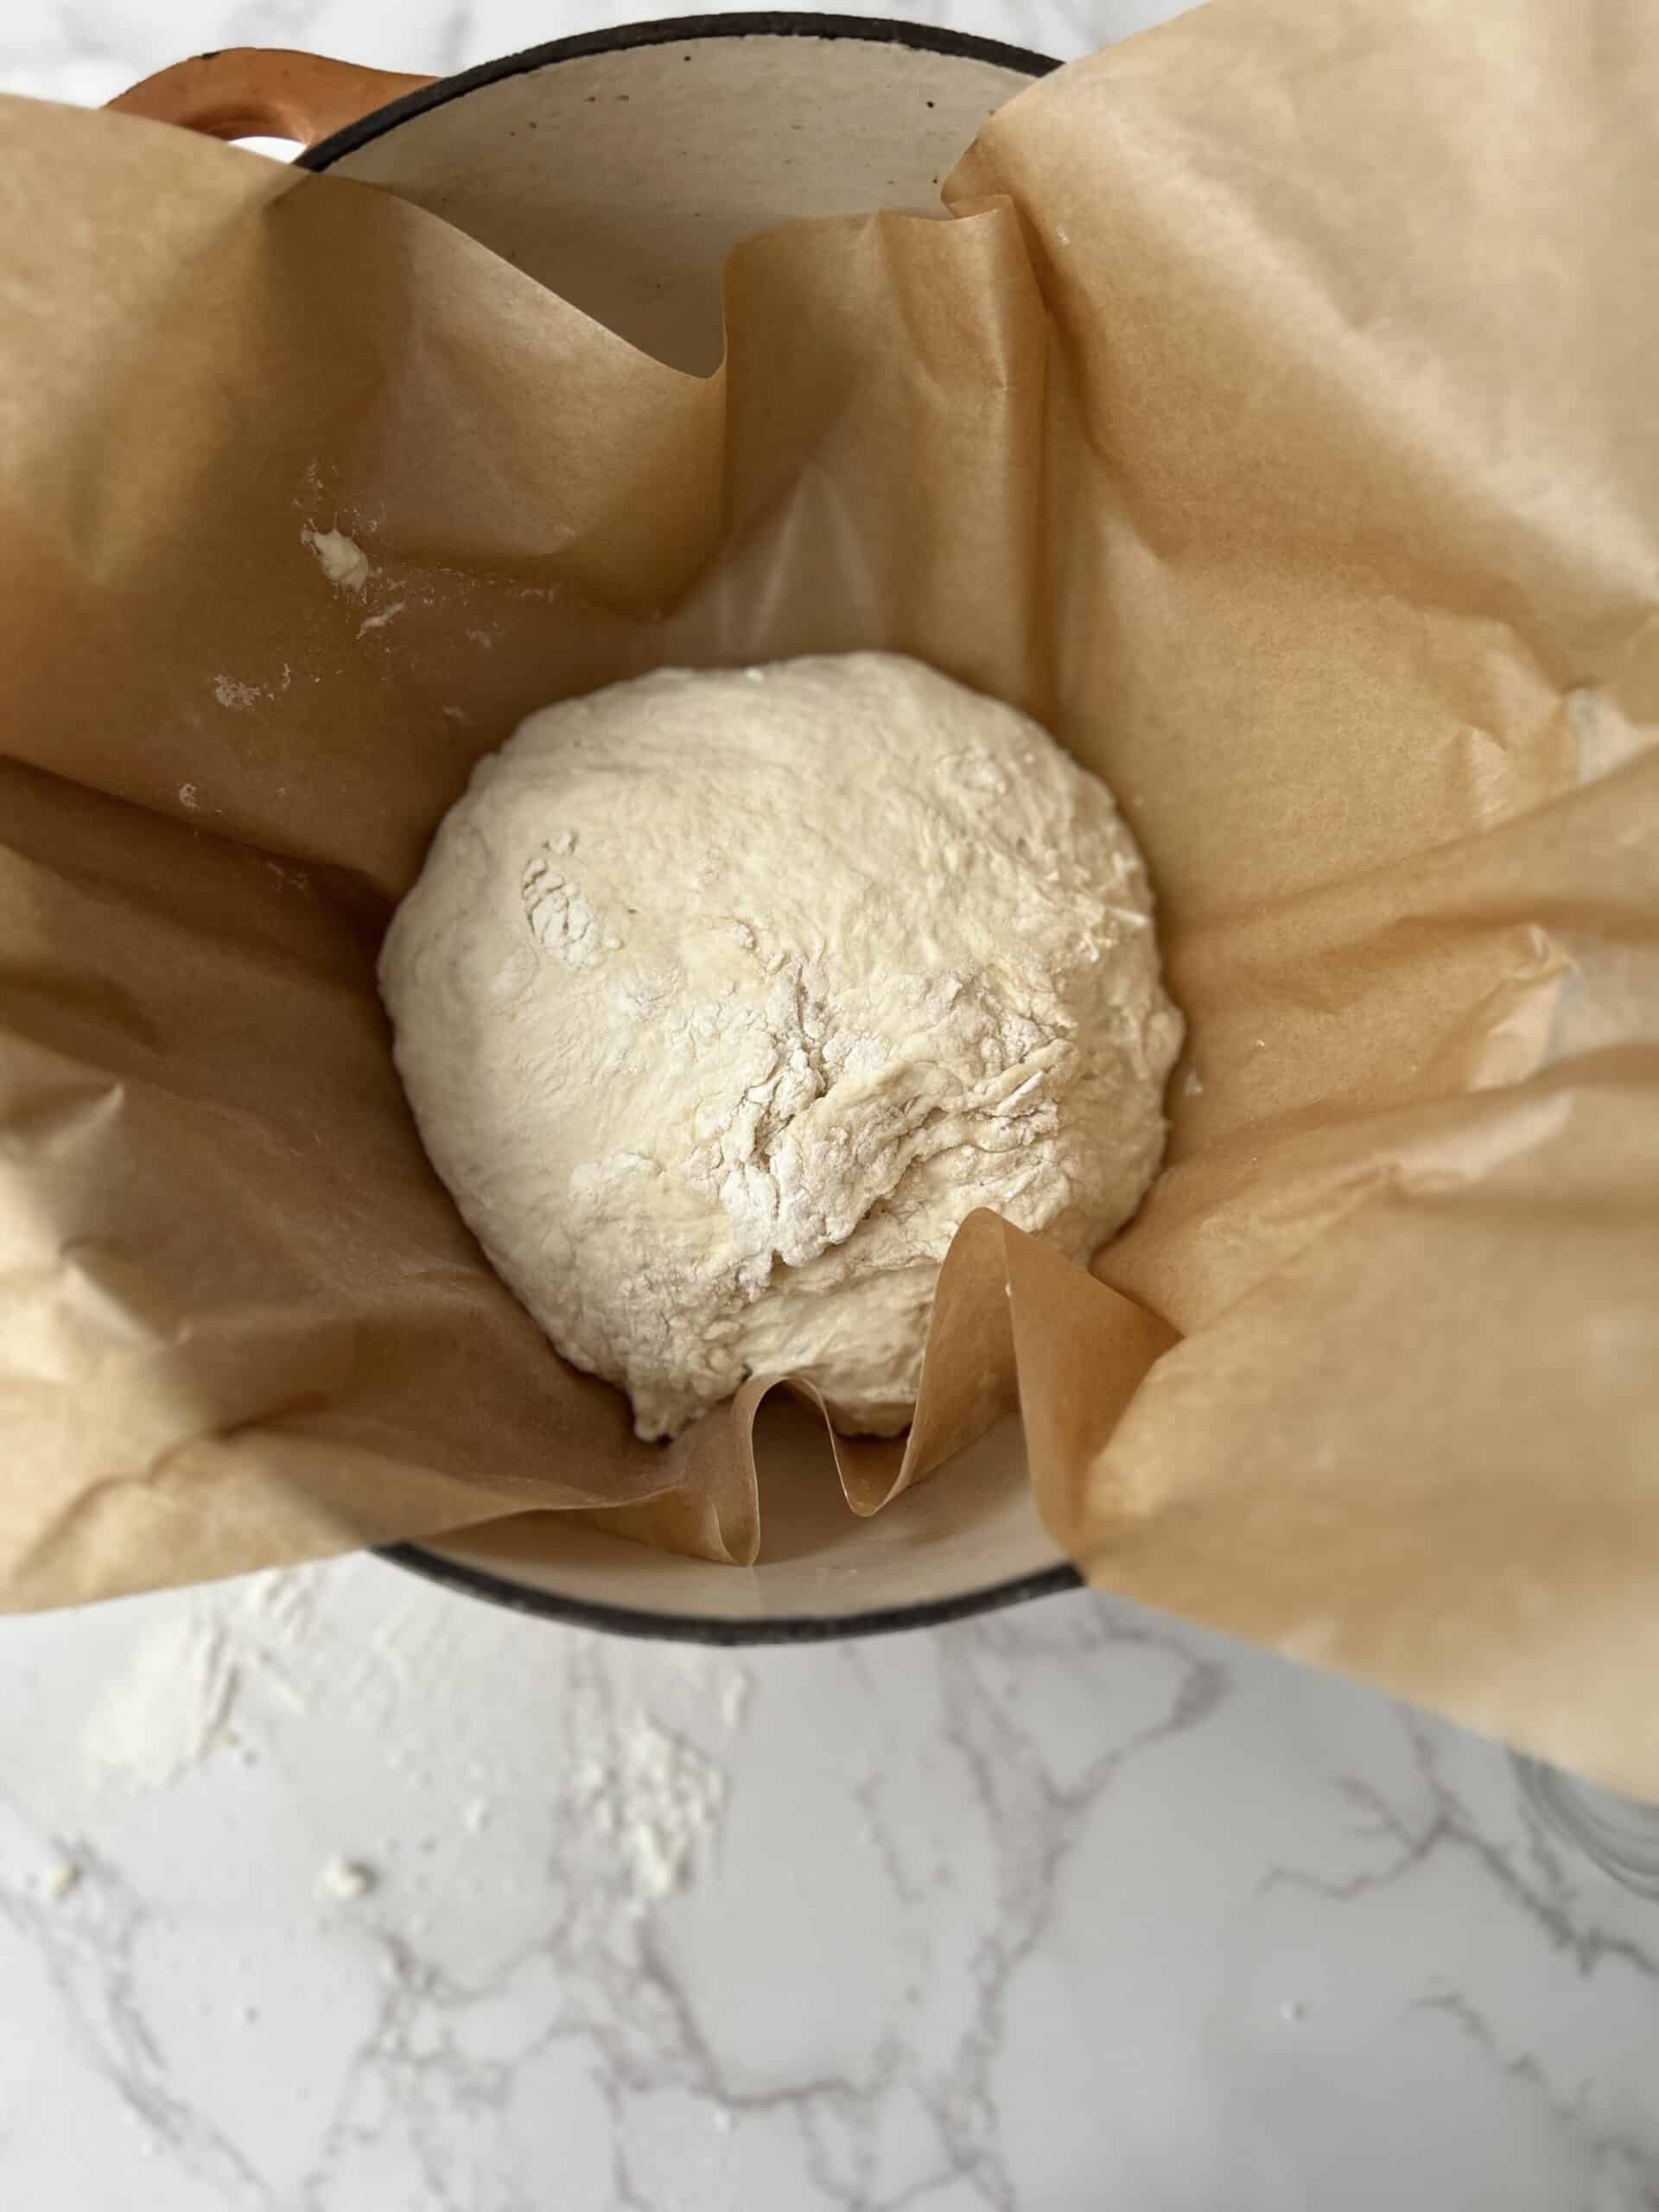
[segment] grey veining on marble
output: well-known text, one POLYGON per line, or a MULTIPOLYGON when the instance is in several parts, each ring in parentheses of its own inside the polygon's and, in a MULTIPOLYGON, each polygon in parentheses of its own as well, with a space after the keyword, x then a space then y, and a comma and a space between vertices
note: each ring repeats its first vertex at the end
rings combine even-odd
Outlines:
POLYGON ((1503 1753, 1358 1691, 1083 1594, 927 1634, 829 1647, 731 1653, 612 1642, 490 1611, 362 1560, 0 1626, 0 2201, 81 2208, 245 2206, 264 2212, 527 2212, 527 2208, 937 2208, 1452 2206, 1484 2212, 1650 2212, 1659 2202, 1659 1912, 1549 1839, 1517 1794, 1503 1753), (339 1864, 361 1870, 362 1895, 340 1894, 339 1864))
MULTIPOLYGON (((0 1627, 0 2205, 93 2212, 1659 2212, 1659 1904, 1629 1894, 1538 1825, 1500 1751, 1352 1688, 1084 1594, 920 1636, 737 1655, 611 1642, 473 1606, 368 1559, 0 1627)), ((0 86, 53 98, 98 100, 186 52, 238 42, 302 45, 404 68, 446 70, 645 8, 410 0, 396 12, 341 0, 59 0, 0 18, 0 86)), ((1170 10, 1153 0, 1074 5, 866 9, 999 34, 1065 58, 1170 10)))

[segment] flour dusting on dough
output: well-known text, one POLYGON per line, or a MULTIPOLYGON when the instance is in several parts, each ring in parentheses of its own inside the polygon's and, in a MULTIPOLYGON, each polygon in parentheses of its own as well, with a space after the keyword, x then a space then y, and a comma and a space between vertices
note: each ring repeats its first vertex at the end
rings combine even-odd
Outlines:
POLYGON ((982 1206, 1084 1261, 1135 1208, 1164 1145, 1162 1090, 1183 1027, 1160 987, 1146 872, 1109 793, 1026 716, 901 658, 858 653, 734 671, 664 671, 535 715, 474 773, 385 938, 380 972, 402 1073, 430 1156, 493 1262, 566 1357, 628 1390, 641 1436, 673 1436, 751 1376, 791 1375, 815 1384, 843 1427, 894 1433, 910 1416, 938 1269, 957 1228, 982 1206))

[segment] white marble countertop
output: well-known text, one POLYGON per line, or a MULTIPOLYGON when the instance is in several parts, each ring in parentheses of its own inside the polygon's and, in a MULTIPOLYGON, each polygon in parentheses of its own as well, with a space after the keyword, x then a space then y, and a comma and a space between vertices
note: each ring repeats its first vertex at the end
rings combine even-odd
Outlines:
POLYGON ((1081 1594, 944 1630, 843 1645, 732 1653, 609 1641, 452 1599, 378 1560, 0 1624, 0 2202, 67 2212, 532 2212, 1177 2208, 1181 2211, 1651 2212, 1659 2201, 1659 1914, 1537 1827, 1500 1751, 1354 1690, 1081 1594))
MULTIPOLYGON (((451 1598, 377 1560, 0 1625, 0 2203, 67 2212, 1655 2212, 1659 2206, 1659 1904, 1631 1895, 1538 1825, 1502 1752, 1354 1689, 1081 1594, 933 1632, 853 1644, 730 1654, 607 1641, 451 1598)), ((640 6, 468 0, 44 0, 0 21, 0 86, 93 101, 193 49, 242 42, 302 45, 406 68, 447 70, 575 28, 632 18, 640 6)), ((1167 10, 1156 2, 902 8, 875 9, 996 32, 1065 57, 1167 10)))

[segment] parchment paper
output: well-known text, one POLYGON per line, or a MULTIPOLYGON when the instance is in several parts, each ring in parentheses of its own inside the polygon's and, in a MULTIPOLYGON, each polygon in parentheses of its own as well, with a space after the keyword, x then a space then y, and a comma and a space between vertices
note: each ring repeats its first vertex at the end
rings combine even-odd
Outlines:
POLYGON ((875 645, 908 651, 1032 710, 1115 787, 1152 863, 1172 988, 1190 1020, 1168 1166, 1134 1226, 1086 1273, 981 1216, 948 1262, 910 1445, 840 1441, 849 1502, 869 1512, 1020 1398, 1041 1509, 1098 1584, 1377 1682, 1637 1792, 1659 1782, 1659 33, 1642 4, 1220 4, 1039 84, 993 118, 946 189, 954 220, 883 217, 796 226, 741 248, 728 270, 728 364, 706 383, 652 363, 428 214, 132 119, 6 101, 0 156, 0 652, 7 712, 0 774, 0 1602, 22 1609, 226 1573, 547 1505, 715 1558, 754 1556, 752 1391, 665 1452, 633 1440, 619 1396, 563 1367, 481 1259, 425 1163, 391 1069, 372 976, 378 933, 472 760, 535 705, 645 667, 875 645), (340 527, 373 563, 360 592, 329 580, 307 534, 340 527))

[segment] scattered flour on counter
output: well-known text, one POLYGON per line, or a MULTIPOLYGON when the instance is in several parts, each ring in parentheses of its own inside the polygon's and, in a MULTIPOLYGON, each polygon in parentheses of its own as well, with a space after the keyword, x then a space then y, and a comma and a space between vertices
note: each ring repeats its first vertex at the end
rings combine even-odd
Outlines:
POLYGON ((207 1593, 161 1622, 130 1649, 120 1670, 105 1689, 81 1732, 79 1751, 90 1773, 117 1776, 133 1788, 162 1790, 187 1777, 213 1752, 251 1767, 257 1755, 248 1732, 272 1713, 303 1718, 321 1703, 356 1691, 358 1679, 344 1670, 340 1653, 309 1649, 315 1600, 313 1580, 302 1570, 284 1569, 251 1577, 222 1592, 207 1593))
POLYGON ((178 794, 180 803, 188 809, 194 810, 198 809, 200 803, 197 787, 194 782, 185 782, 180 785, 178 794))
POLYGON ((613 1734, 579 1752, 571 1772, 575 1793, 597 1832, 619 1854, 633 1897, 642 1904, 659 1901, 686 1884, 698 1853, 716 1830, 725 1804, 725 1782, 718 1770, 696 1749, 641 1713, 613 1734))
POLYGON ((365 618, 359 625, 357 634, 359 639, 368 633, 386 627, 397 614, 404 611, 407 604, 406 601, 399 600, 393 602, 382 610, 365 618))
POLYGON ((302 530, 301 537, 312 550, 329 582, 346 590, 361 594, 372 574, 372 566, 362 548, 350 536, 334 528, 321 532, 308 525, 302 530))
POLYGON ((139 1642, 124 1671, 107 1688, 86 1724, 79 1746, 88 1763, 137 1787, 156 1789, 168 1787, 205 1759, 219 1738, 237 1688, 237 1673, 222 1631, 188 1612, 165 1620, 139 1642))
POLYGON ((665 1645, 652 1655, 651 1679, 654 1708, 671 1727, 683 1719, 696 1736, 702 1737, 705 1719, 711 1716, 726 1736, 735 1736, 743 1727, 754 1684, 751 1670, 732 1655, 718 1649, 665 1645))
POLYGON ((1183 1095, 1189 1096, 1202 1096, 1203 1085, 1196 1068, 1192 1068, 1186 1072, 1182 1087, 1183 1095))
POLYGON ((344 1902, 356 1901, 367 1894, 377 1885, 373 1870, 359 1862, 336 1855, 327 1862, 319 1874, 317 1886, 320 1895, 344 1902))

